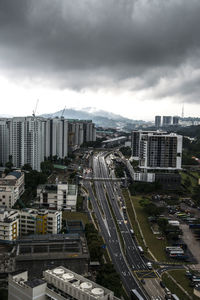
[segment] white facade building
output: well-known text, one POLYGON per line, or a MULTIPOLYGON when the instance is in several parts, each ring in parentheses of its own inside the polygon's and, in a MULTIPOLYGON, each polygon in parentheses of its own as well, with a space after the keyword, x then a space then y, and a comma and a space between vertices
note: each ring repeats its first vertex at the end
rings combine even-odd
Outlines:
POLYGON ((0 206, 3 206, 7 208, 11 208, 24 192, 24 173, 20 171, 12 171, 14 172, 10 172, 6 177, 2 178, 0 178, 0 206))
POLYGON ((23 272, 14 273, 9 275, 8 286, 8 300, 28 300, 26 299, 34 300, 32 299, 45 300, 49 299, 58 300, 64 300, 68 299, 75 300, 108 300, 119 299, 114 297, 114 293, 106 288, 99 285, 70 270, 63 267, 59 267, 52 270, 47 270, 43 272, 44 280, 36 279, 28 282, 28 275, 27 271, 23 272))
POLYGON ((78 187, 75 185, 70 184, 66 183, 60 183, 56 184, 52 185, 47 184, 45 185, 39 185, 37 189, 37 196, 39 199, 39 204, 43 206, 49 208, 53 208, 58 210, 65 209, 73 211, 77 210, 76 209, 78 187))
POLYGON ((16 210, 6 211, 3 209, 1 209, 0 212, 0 240, 6 242, 12 242, 16 240, 18 238, 19 234, 19 222, 18 213, 16 210))
POLYGON ((182 155, 182 136, 173 133, 169 134, 165 132, 157 131, 132 131, 132 155, 134 159, 139 159, 139 168, 146 170, 150 169, 171 170, 176 170, 181 169, 182 155))
POLYGON ((31 234, 56 234, 60 233, 62 226, 62 211, 35 210, 37 209, 12 210, 3 210, 3 208, 0 212, 0 240, 7 242, 11 242, 15 240, 20 236, 31 234))

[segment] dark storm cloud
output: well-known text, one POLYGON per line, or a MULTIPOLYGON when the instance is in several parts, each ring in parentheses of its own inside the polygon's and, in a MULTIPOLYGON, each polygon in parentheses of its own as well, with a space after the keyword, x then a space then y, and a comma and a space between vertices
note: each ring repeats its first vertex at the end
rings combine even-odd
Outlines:
MULTIPOLYGON (((177 70, 186 65, 191 67, 190 70, 198 69, 198 51, 200 44, 199 30, 200 26, 200 0, 194 0, 99 0, 0 0, 0 67, 3 71, 15 76, 38 79, 56 84, 61 88, 71 87, 76 89, 86 87, 101 87, 119 84, 129 79, 131 83, 127 88, 134 90, 134 87, 141 88, 158 87, 160 80, 164 77, 170 83, 177 70), (141 78, 140 85, 134 85, 134 78, 141 78)), ((168 93, 183 95, 193 94, 191 101, 198 101, 194 91, 199 92, 197 85, 199 86, 199 77, 188 81, 184 87, 181 81, 181 75, 177 74, 180 81, 176 87, 172 86, 168 93)), ((157 95, 162 96, 162 91, 157 91, 157 95)))

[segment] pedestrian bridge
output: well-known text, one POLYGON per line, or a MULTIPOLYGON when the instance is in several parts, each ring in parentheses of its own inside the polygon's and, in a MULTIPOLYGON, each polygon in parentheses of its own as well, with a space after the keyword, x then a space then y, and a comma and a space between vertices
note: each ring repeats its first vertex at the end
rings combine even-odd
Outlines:
POLYGON ((88 177, 84 178, 85 177, 81 178, 86 181, 108 181, 117 182, 124 181, 125 179, 125 177, 119 178, 114 178, 106 177, 108 178, 99 177, 101 178, 95 177, 88 177))

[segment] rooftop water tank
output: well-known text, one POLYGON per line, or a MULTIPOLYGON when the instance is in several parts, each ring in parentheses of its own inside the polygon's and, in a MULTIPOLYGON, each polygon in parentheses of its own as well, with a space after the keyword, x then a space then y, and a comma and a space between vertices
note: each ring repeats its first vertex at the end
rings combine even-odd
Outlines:
POLYGON ((91 293, 92 291, 92 293, 95 297, 100 296, 98 297, 103 296, 104 296, 104 290, 100 288, 96 288, 92 289, 91 293))
POLYGON ((92 283, 88 282, 84 282, 80 284, 80 288, 87 291, 88 290, 92 289, 92 283))
POLYGON ((64 280, 70 280, 74 279, 74 274, 72 273, 64 273, 62 277, 64 280))
POLYGON ((58 275, 56 276, 60 276, 64 274, 66 272, 64 270, 60 268, 57 268, 53 270, 53 274, 58 275))

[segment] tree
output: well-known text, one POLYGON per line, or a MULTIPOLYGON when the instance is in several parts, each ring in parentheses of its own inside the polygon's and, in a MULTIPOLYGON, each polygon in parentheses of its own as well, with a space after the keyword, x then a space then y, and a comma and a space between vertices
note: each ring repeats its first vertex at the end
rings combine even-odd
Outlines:
POLYGON ((122 285, 119 274, 116 272, 114 267, 112 264, 108 263, 103 265, 98 273, 97 277, 96 278, 96 282, 101 285, 113 291, 116 297, 121 297, 122 291, 122 285))
POLYGON ((22 168, 22 170, 27 171, 32 171, 32 168, 30 164, 25 164, 22 168))
POLYGON ((54 167, 53 166, 52 162, 48 160, 45 161, 40 163, 42 164, 40 165, 41 167, 42 173, 46 174, 48 177, 52 172, 54 167))

